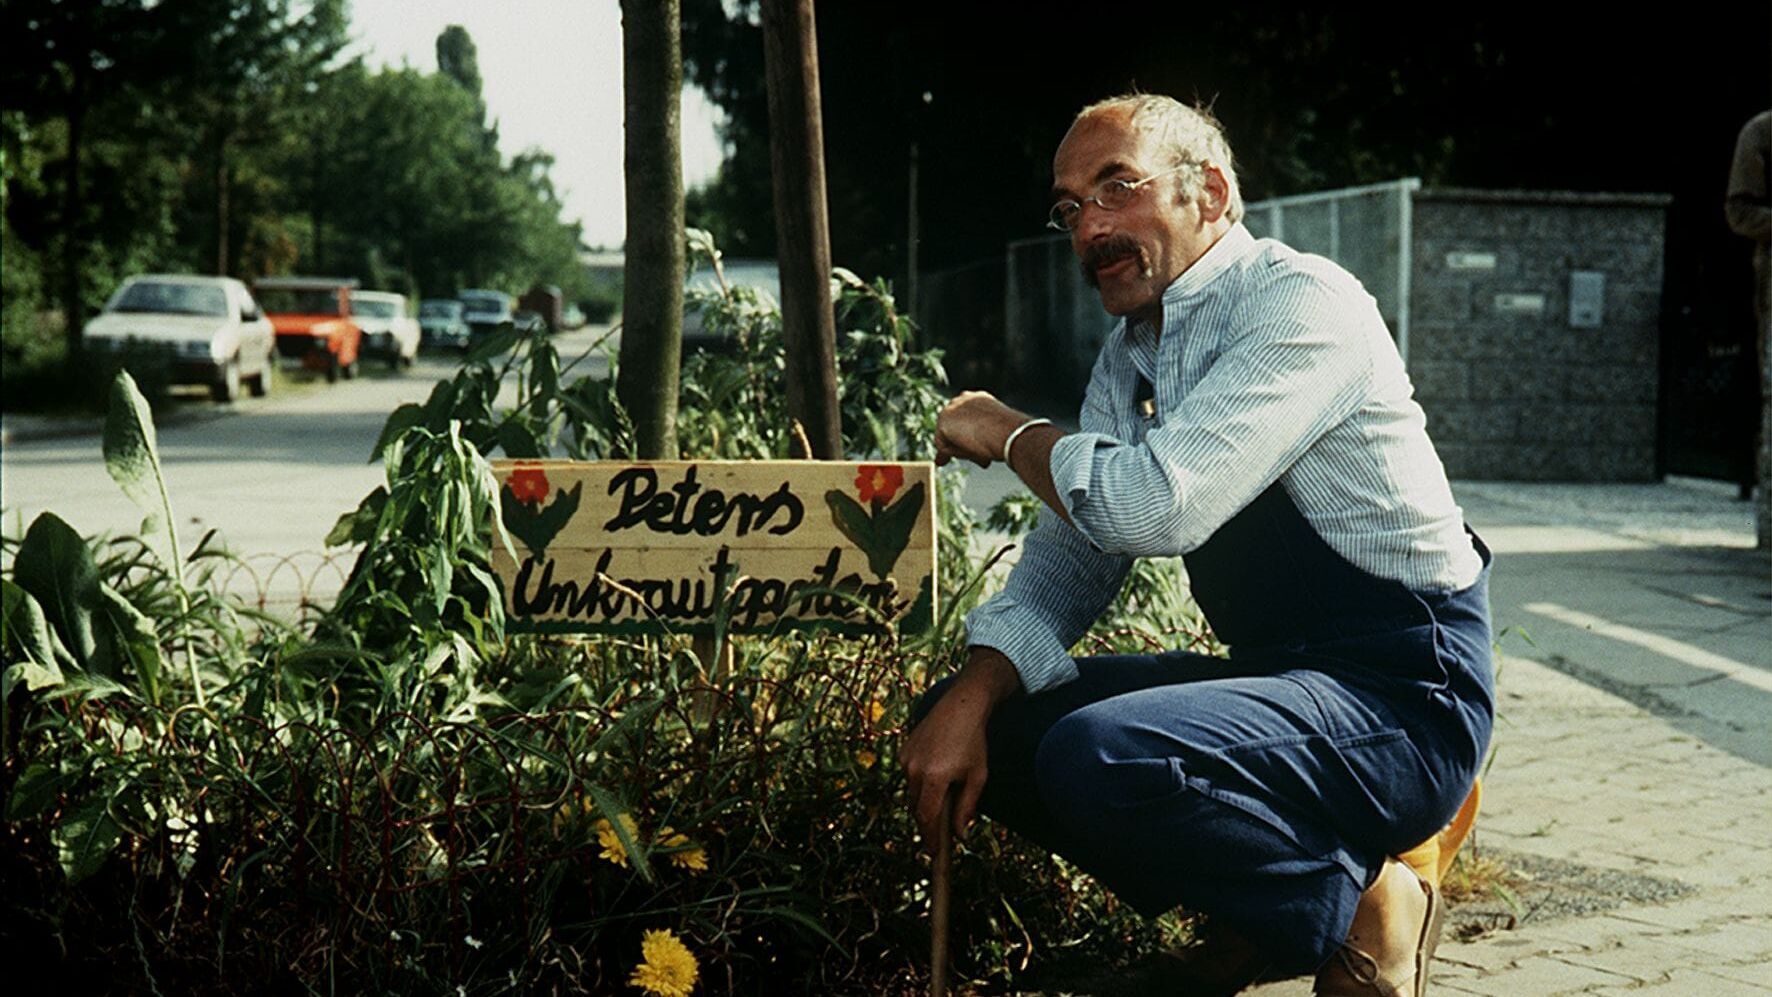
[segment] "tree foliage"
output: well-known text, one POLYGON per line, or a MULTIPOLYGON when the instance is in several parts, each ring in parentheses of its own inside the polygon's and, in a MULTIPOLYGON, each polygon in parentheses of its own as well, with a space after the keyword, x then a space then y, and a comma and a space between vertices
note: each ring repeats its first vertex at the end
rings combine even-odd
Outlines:
POLYGON ((308 211, 291 219, 290 232, 301 234, 309 266, 361 278, 367 285, 447 297, 461 286, 502 286, 518 292, 538 280, 571 286, 576 268, 577 230, 558 222, 560 205, 547 174, 553 160, 544 152, 529 149, 506 165, 484 139, 480 102, 450 78, 402 68, 373 71, 353 62, 324 79, 313 96, 313 127, 285 132, 277 173, 297 179, 297 203, 308 211))
POLYGON ((466 30, 458 25, 449 25, 439 36, 436 42, 436 55, 440 72, 454 81, 476 98, 480 97, 482 89, 482 80, 478 69, 477 48, 466 30))
MULTIPOLYGON (((921 265, 941 269, 997 254, 1005 241, 1042 234, 1052 153, 1074 113, 1089 102, 1134 88, 1211 106, 1226 124, 1248 200, 1417 175, 1430 185, 1673 192, 1677 206, 1715 230, 1730 143, 1742 122, 1766 105, 1768 11, 1707 4, 1674 19, 1602 18, 1585 9, 1486 3, 1433 13, 1430 27, 1419 7, 1290 8, 1286 5, 1231 6, 1208 13, 1189 5, 1137 4, 1102 11, 1057 4, 997 5, 912 0, 899 4, 821 3, 817 20, 834 261, 864 272, 903 274, 908 208, 909 149, 920 147, 921 265)), ((774 255, 759 0, 683 0, 685 76, 723 110, 730 157, 712 185, 690 194, 689 224, 718 229, 735 255, 774 255)))
POLYGON ((9 385, 38 375, 63 352, 40 342, 50 324, 61 324, 67 352, 77 351, 79 327, 125 276, 146 271, 220 272, 244 278, 295 272, 357 277, 364 285, 444 297, 469 284, 520 292, 535 283, 555 283, 573 297, 582 289, 578 226, 562 223, 548 152, 531 148, 506 161, 486 123, 472 38, 454 25, 437 40, 442 72, 371 68, 340 56, 349 34, 344 0, 192 0, 158 4, 134 0, 7 0, 7 30, 0 35, 0 149, 4 151, 5 335, 9 385))

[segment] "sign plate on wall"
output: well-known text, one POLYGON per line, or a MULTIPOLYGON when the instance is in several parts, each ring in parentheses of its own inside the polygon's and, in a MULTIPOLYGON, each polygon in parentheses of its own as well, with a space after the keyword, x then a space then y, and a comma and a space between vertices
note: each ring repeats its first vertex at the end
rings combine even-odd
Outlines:
POLYGON ((932 463, 858 463, 810 461, 641 463, 501 460, 491 464, 501 488, 502 518, 515 549, 515 559, 495 537, 491 555, 512 629, 557 632, 708 632, 721 617, 733 632, 769 631, 780 626, 813 626, 854 632, 927 630, 935 616, 935 495, 932 463))
POLYGON ((1452 270, 1495 270, 1497 263, 1497 255, 1491 252, 1455 251, 1446 254, 1446 266, 1452 270))
POLYGON ((1494 307, 1497 312, 1512 314, 1533 315, 1542 315, 1545 309, 1545 295, 1538 293, 1508 293, 1494 295, 1494 307))

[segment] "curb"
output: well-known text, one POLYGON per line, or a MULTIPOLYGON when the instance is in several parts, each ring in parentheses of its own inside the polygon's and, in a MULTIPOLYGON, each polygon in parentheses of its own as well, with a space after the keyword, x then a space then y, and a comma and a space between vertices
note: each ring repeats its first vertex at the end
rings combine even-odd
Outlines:
MULTIPOLYGON (((0 423, 0 446, 22 443, 70 439, 103 435, 103 417, 97 416, 65 419, 24 415, 27 425, 6 424, 0 423)), ((176 408, 169 412, 154 414, 154 423, 157 430, 209 422, 242 414, 231 405, 223 406, 211 402, 212 409, 206 410, 176 408)))

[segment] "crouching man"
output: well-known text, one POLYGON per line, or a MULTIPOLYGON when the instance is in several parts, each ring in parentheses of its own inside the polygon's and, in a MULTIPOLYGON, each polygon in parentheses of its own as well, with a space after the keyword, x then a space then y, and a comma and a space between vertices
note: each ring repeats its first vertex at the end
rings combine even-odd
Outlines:
POLYGON ((1494 718, 1486 548, 1464 525, 1397 352, 1371 296, 1339 266, 1247 232, 1230 149, 1214 120, 1167 97, 1134 94, 1081 111, 1055 153, 1051 225, 1063 231, 1116 326, 1096 361, 1076 434, 1028 417, 981 392, 958 395, 940 415, 936 460, 1004 461, 1048 507, 1001 592, 967 617, 968 663, 925 695, 901 754, 917 821, 929 841, 951 789, 957 835, 981 811, 1078 865, 1146 917, 1183 905, 1244 940, 1252 973, 1315 973, 1319 995, 1422 994, 1442 914, 1433 873, 1423 878, 1396 857, 1437 836, 1466 800, 1483 758, 1494 718), (1231 652, 1228 660, 1183 652, 1074 659, 1067 653, 1118 592, 1134 557, 1182 555, 1197 603, 1231 652))

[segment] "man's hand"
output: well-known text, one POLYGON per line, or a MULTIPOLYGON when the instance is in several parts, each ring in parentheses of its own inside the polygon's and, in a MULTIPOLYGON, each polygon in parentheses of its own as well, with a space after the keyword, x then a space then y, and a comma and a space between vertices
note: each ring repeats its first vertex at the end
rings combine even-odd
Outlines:
POLYGON ((962 837, 973 820, 987 777, 986 725, 997 703, 1021 689, 1019 677, 1009 659, 994 649, 975 647, 967 666, 934 707, 909 734, 899 754, 907 775, 907 797, 927 849, 933 849, 944 799, 952 787, 958 790, 952 823, 955 838, 962 837))
POLYGON ((1002 457, 1002 446, 1008 435, 1029 417, 1010 408, 987 392, 967 391, 955 396, 939 414, 935 438, 936 448, 935 464, 942 467, 955 458, 968 459, 983 468, 1002 457))

